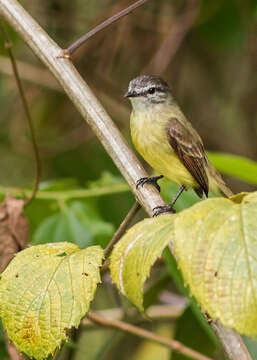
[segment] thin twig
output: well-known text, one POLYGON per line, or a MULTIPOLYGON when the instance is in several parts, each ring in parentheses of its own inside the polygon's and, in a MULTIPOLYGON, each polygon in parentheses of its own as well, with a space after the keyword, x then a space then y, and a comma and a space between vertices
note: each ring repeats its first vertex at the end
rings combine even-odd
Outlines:
POLYGON ((141 207, 141 205, 137 202, 136 201, 124 219, 115 233, 111 240, 108 244, 104 251, 105 258, 107 258, 112 250, 114 245, 118 242, 125 232, 130 223, 138 211, 141 207))
POLYGON ((90 38, 102 30, 116 21, 127 15, 138 7, 144 4, 150 0, 138 0, 136 2, 125 9, 124 9, 118 13, 109 18, 97 26, 80 38, 66 49, 64 50, 63 51, 65 57, 69 57, 82 45, 90 38))
MULTIPOLYGON (((0 0, 0 11, 5 18, 32 49, 33 51, 52 72, 60 83, 75 106, 82 116, 88 123, 130 186, 138 201, 145 209, 148 214, 152 217, 154 206, 166 205, 155 187, 149 184, 143 187, 136 189, 136 181, 141 178, 147 176, 142 166, 136 157, 132 152, 127 143, 104 109, 85 82, 68 59, 63 58, 56 60, 62 50, 44 31, 39 25, 23 8, 17 0, 0 0)), ((231 334, 225 338, 221 330, 217 331, 218 336, 222 341, 225 350, 231 360, 249 360, 251 357, 246 347, 241 341, 241 337, 233 331, 220 326, 222 329, 231 334)))
POLYGON ((17 85, 22 102, 25 114, 28 124, 31 136, 33 150, 34 152, 36 164, 36 173, 35 177, 33 190, 30 198, 25 201, 25 206, 29 204, 30 202, 35 196, 38 189, 40 178, 41 170, 41 166, 39 153, 38 146, 36 141, 35 132, 33 124, 28 105, 23 88, 19 75, 14 55, 12 51, 12 44, 0 18, 0 30, 5 41, 5 46, 7 50, 12 66, 14 75, 17 85))
MULTIPOLYGON (((151 320, 155 320, 160 321, 158 320, 176 319, 180 317, 183 313, 189 302, 185 299, 183 299, 183 303, 181 303, 174 305, 153 305, 148 308, 146 312, 147 317, 151 319, 151 320)), ((105 318, 110 318, 113 320, 122 320, 124 317, 124 311, 121 307, 112 308, 101 310, 96 312, 105 318)), ((146 319, 138 316, 138 312, 136 308, 132 307, 126 311, 126 315, 129 316, 130 322, 136 323, 145 322, 146 319)), ((84 326, 94 325, 85 317, 82 321, 84 326)))
POLYGON ((138 336, 142 338, 159 344, 169 348, 188 357, 192 359, 203 360, 211 360, 211 358, 205 356, 185 346, 181 343, 175 340, 172 340, 136 326, 122 321, 116 320, 108 319, 104 317, 98 313, 90 311, 87 315, 87 318, 91 321, 99 324, 105 326, 113 328, 138 336))

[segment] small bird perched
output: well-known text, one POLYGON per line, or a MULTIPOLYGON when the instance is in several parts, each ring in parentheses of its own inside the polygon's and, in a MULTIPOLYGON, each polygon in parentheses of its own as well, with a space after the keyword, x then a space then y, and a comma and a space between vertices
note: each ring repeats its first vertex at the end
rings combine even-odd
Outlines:
POLYGON ((157 181, 164 176, 170 179, 181 186, 179 191, 169 206, 161 206, 153 209, 155 216, 168 211, 174 212, 173 207, 176 201, 183 191, 192 187, 198 196, 202 197, 204 192, 207 198, 209 190, 215 193, 221 193, 228 197, 234 194, 231 191, 225 184, 219 173, 215 169, 208 159, 201 139, 197 132, 186 118, 173 97, 170 89, 167 83, 158 76, 142 75, 130 81, 128 91, 124 96, 129 98, 132 104, 132 111, 130 120, 132 140, 137 150, 150 165, 154 169, 161 174, 161 176, 142 178, 137 181, 137 186, 142 186, 147 183, 152 183, 160 190, 157 181))

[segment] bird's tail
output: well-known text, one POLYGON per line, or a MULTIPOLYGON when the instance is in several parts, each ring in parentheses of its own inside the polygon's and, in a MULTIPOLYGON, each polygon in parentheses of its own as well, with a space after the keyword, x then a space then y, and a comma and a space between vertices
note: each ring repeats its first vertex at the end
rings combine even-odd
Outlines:
POLYGON ((209 173, 211 178, 211 182, 214 183, 212 187, 211 185, 210 187, 215 189, 216 188, 220 193, 226 197, 230 197, 234 195, 233 193, 228 187, 225 183, 221 176, 216 170, 213 165, 209 162, 208 167, 209 173))
POLYGON ((233 196, 234 195, 232 191, 231 192, 230 187, 229 189, 223 180, 222 179, 222 183, 218 183, 218 186, 220 191, 224 196, 229 197, 233 196))

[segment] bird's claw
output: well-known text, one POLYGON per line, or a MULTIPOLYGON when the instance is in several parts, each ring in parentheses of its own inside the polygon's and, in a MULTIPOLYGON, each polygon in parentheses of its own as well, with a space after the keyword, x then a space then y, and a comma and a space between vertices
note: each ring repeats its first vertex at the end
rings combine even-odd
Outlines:
POLYGON ((173 207, 169 205, 164 205, 166 206, 158 206, 154 208, 153 209, 153 217, 155 217, 165 213, 171 213, 175 214, 176 212, 174 208, 173 210, 173 207))
POLYGON ((144 186, 146 184, 150 184, 154 185, 159 192, 161 191, 159 190, 161 190, 159 185, 158 185, 157 181, 163 177, 161 174, 160 176, 151 177, 147 177, 139 178, 141 179, 137 180, 136 185, 137 190, 139 186, 144 186))
POLYGON ((136 185, 137 190, 139 186, 144 186, 145 184, 150 182, 148 177, 142 177, 144 178, 139 178, 141 179, 137 180, 136 185))

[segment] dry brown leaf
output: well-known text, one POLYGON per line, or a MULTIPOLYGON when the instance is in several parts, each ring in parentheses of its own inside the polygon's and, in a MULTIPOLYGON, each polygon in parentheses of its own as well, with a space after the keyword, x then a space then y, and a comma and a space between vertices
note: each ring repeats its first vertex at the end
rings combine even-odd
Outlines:
MULTIPOLYGON (((29 224, 27 219, 24 214, 24 200, 18 200, 9 195, 7 195, 5 200, 0 204, 0 273, 4 271, 4 270, 15 255, 19 251, 23 249, 27 246, 28 242, 28 238, 29 224)), ((20 354, 5 333, 6 340, 6 344, 9 355, 12 360, 25 360, 24 355, 20 354)))
POLYGON ((0 273, 4 270, 9 263, 17 252, 23 249, 27 246, 28 242, 28 236, 29 226, 28 221, 24 214, 24 200, 18 200, 7 194, 5 201, 1 203, 0 208, 0 273))

